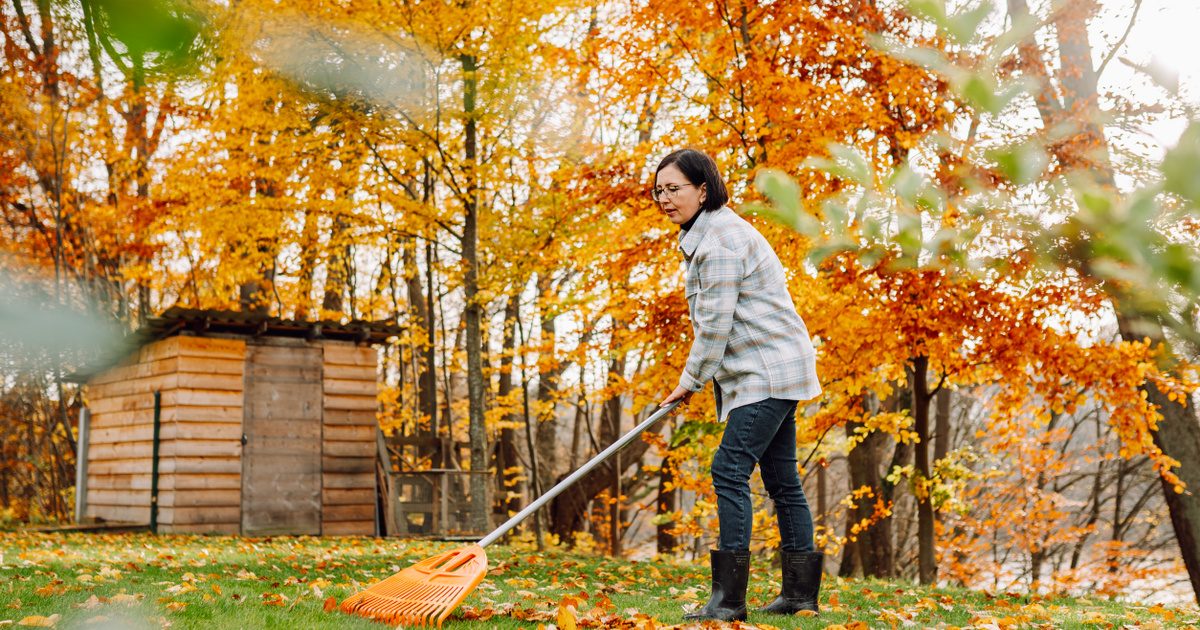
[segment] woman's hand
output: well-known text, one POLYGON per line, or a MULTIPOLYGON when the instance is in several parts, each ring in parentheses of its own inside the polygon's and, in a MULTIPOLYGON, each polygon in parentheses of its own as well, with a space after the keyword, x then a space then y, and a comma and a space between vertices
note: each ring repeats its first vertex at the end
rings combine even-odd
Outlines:
POLYGON ((661 402, 659 406, 660 408, 669 406, 669 405, 677 400, 682 400, 685 404, 694 392, 686 389, 680 386, 677 386, 668 397, 661 402))

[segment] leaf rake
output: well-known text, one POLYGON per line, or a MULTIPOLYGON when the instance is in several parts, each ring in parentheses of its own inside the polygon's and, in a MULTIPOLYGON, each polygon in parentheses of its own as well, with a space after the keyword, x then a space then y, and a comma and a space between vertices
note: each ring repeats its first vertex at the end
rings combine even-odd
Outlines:
POLYGON ((425 559, 347 598, 341 605, 341 611, 392 624, 407 627, 440 625, 486 576, 488 569, 485 547, 498 539, 638 436, 679 405, 680 401, 675 402, 658 410, 631 431, 623 436, 477 543, 456 549, 425 559))

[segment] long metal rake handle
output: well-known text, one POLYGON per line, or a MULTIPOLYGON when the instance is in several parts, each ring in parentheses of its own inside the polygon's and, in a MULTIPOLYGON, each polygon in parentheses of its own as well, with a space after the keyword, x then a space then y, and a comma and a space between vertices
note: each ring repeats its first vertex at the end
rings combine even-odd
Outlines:
POLYGON ((541 496, 502 525, 479 541, 478 546, 484 547, 498 539, 585 475, 612 455, 630 443, 639 435, 679 405, 682 401, 678 400, 665 407, 661 408, 628 433, 624 435, 541 496))

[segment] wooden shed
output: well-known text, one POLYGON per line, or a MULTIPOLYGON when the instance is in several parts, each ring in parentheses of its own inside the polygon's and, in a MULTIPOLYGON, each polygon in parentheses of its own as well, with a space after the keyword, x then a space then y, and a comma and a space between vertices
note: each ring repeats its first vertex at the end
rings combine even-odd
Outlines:
POLYGON ((122 358, 80 373, 86 407, 81 420, 77 515, 84 521, 142 522, 161 532, 213 532, 250 535, 303 534, 315 535, 372 534, 377 533, 377 354, 374 346, 401 331, 392 324, 373 322, 295 322, 246 313, 171 309, 139 331, 122 358))

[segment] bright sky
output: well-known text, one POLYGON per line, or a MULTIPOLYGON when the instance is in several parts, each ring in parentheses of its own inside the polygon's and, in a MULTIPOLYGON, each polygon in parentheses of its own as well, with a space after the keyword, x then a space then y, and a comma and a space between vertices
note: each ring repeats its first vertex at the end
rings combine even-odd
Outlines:
MULTIPOLYGON (((1178 73, 1181 92, 1192 105, 1200 108, 1200 0, 1142 0, 1142 6, 1135 25, 1118 56, 1140 64, 1153 62, 1165 69, 1178 73)), ((1097 36, 1103 32, 1103 39, 1094 36, 1093 43, 1099 54, 1106 54, 1126 27, 1135 0, 1101 0, 1102 7, 1100 17, 1093 25, 1097 36)), ((1101 89, 1116 92, 1131 89, 1147 96, 1145 100, 1151 100, 1161 93, 1130 67, 1114 58, 1102 77, 1101 89)), ((1186 125, 1182 118, 1152 126, 1146 130, 1161 144, 1172 147, 1186 125)))

